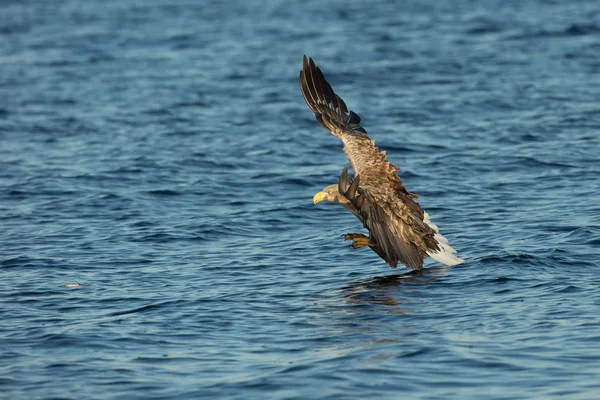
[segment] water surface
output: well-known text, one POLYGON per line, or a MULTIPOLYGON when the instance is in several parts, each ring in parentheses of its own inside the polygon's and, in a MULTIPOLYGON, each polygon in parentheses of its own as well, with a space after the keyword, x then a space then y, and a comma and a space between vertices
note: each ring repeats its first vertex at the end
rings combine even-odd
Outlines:
POLYGON ((256 399, 273 398, 396 398, 429 399, 598 398, 600 367, 600 98, 600 5, 596 1, 450 2, 428 1, 351 3, 308 0, 297 4, 284 1, 52 1, 3 2, 0 12, 0 391, 8 399, 58 398, 147 399, 200 398, 256 399), (354 217, 337 205, 312 204, 313 193, 336 181, 346 161, 340 141, 319 127, 301 97, 297 80, 304 53, 314 57, 337 92, 362 118, 364 127, 401 171, 401 178, 466 262, 448 269, 428 260, 426 271, 392 270, 369 249, 353 250, 338 236, 361 229, 354 217))

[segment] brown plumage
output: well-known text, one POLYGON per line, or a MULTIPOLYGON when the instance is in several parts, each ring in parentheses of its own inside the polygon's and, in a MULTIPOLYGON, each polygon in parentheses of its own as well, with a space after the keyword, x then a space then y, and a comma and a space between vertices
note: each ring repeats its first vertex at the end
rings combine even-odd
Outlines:
POLYGON ((315 196, 315 202, 324 200, 338 202, 358 217, 369 232, 369 246, 394 269, 400 262, 409 268, 418 269, 422 268, 424 258, 430 256, 447 265, 454 265, 463 261, 454 255, 455 251, 438 231, 427 215, 415 200, 419 196, 407 191, 397 173, 400 169, 387 161, 385 152, 380 152, 360 124, 360 118, 356 113, 349 111, 345 103, 333 90, 313 60, 304 56, 302 69, 300 73, 300 87, 305 100, 320 124, 343 142, 345 151, 354 171, 355 179, 349 178, 345 167, 337 186, 332 185, 315 196))

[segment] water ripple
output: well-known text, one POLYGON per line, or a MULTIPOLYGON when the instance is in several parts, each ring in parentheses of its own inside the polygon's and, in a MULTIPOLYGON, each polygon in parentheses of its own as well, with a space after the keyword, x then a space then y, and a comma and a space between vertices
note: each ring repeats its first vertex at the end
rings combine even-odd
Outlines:
POLYGON ((0 336, 3 346, 1 392, 11 398, 162 398, 475 398, 595 398, 598 391, 598 340, 600 208, 597 204, 599 137, 597 1, 457 2, 342 2, 225 1, 209 4, 174 2, 4 2, 0 15, 1 101, 0 110, 0 336), (428 259, 425 271, 391 270, 369 249, 353 249, 339 235, 363 229, 356 219, 336 204, 312 204, 313 194, 336 181, 347 162, 339 140, 318 126, 297 88, 298 71, 302 54, 311 55, 390 160, 401 167, 400 176, 465 260, 465 264, 446 269, 428 259))

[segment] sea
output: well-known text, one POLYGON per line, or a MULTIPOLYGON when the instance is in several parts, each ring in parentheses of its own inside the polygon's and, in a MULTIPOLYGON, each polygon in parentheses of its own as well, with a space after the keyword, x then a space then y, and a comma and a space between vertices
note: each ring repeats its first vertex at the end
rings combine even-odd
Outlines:
POLYGON ((0 399, 599 399, 600 391, 600 3, 596 0, 417 0, 393 1, 303 0, 5 0, 0 3, 0 399), (369 248, 354 249, 340 235, 366 232, 358 220, 336 203, 313 204, 313 195, 336 181, 347 162, 340 140, 319 126, 303 99, 297 82, 304 54, 313 58, 335 90, 362 119, 362 125, 395 165, 408 191, 420 194, 419 202, 465 263, 449 268, 427 258, 424 270, 392 269, 369 248))

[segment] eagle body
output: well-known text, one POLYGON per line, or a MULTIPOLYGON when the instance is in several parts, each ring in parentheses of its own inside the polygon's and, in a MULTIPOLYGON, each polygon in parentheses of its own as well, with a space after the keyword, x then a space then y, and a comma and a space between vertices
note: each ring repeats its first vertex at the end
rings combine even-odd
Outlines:
POLYGON ((349 178, 345 167, 337 185, 331 185, 315 195, 314 202, 331 201, 340 204, 358 218, 369 232, 369 246, 394 269, 399 261, 410 269, 422 269, 425 256, 429 256, 446 265, 454 265, 464 261, 454 255, 455 251, 448 243, 447 239, 440 234, 437 227, 416 201, 417 195, 406 190, 398 174, 399 168, 387 161, 385 152, 378 149, 360 124, 360 118, 356 113, 349 111, 344 102, 333 90, 314 61, 304 56, 302 69, 300 73, 300 87, 305 100, 320 124, 343 142, 344 150, 354 170, 354 178, 349 178))

